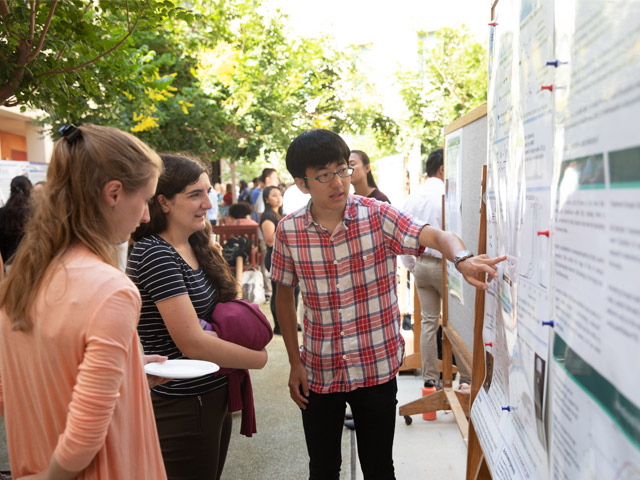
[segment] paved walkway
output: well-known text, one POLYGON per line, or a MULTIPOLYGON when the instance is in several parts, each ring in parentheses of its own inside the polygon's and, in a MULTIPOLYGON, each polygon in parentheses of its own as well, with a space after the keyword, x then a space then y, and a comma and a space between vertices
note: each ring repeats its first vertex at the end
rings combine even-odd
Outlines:
MULTIPOLYGON (((256 408, 257 434, 250 438, 240 435, 240 413, 234 414, 234 426, 229 452, 222 477, 225 480, 300 480, 308 478, 308 460, 299 410, 289 397, 287 384, 289 372, 289 366, 282 337, 276 335, 267 348, 269 353, 269 360, 264 369, 251 373, 256 408)), ((394 446, 394 460, 397 480, 431 479, 436 480, 463 480, 465 476, 466 460, 466 449, 452 414, 438 411, 436 420, 432 422, 423 420, 419 415, 413 416, 412 425, 406 425, 403 417, 397 416, 394 446)), ((399 375, 398 380, 398 404, 403 405, 421 396, 422 377, 411 375, 399 375)), ((344 429, 342 442, 343 464, 340 480, 363 479, 356 457, 354 477, 351 471, 351 431, 344 429)), ((268 309, 262 308, 263 312, 269 317, 268 309)), ((413 332, 403 332, 410 337, 413 332)), ((407 338, 409 344, 413 339, 407 338)))

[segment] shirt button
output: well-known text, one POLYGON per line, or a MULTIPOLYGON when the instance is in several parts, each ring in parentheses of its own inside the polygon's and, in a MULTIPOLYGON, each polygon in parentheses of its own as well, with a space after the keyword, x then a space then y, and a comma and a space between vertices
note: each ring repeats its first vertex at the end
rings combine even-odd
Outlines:
POLYGON ((338 264, 338 261, 336 260, 333 261, 334 264, 338 264))
POLYGON ((345 361, 347 359, 347 355, 343 355, 342 359, 343 358, 345 361))
POLYGON ((366 254, 365 256, 364 254, 363 259, 366 260, 367 258, 366 254))
POLYGON ((340 287, 339 283, 336 283, 336 288, 339 289, 340 287))
POLYGON ((339 309, 339 314, 342 315, 343 311, 342 309, 339 309))
POLYGON ((340 333, 341 336, 344 336, 345 334, 344 330, 343 332, 342 330, 340 333))

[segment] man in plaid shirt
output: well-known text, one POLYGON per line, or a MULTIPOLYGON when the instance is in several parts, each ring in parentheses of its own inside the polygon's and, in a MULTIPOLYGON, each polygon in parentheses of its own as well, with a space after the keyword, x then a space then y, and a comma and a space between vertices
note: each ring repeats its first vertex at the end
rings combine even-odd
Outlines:
POLYGON ((484 255, 474 257, 455 235, 427 225, 390 205, 376 200, 348 194, 352 170, 348 165, 350 150, 340 136, 328 130, 316 129, 301 134, 289 146, 286 157, 287 168, 301 191, 311 194, 311 201, 306 207, 285 217, 277 227, 272 260, 272 280, 278 283, 276 302, 277 313, 291 368, 289 381, 290 395, 301 410, 310 463, 310 479, 339 479, 341 460, 341 439, 346 403, 350 404, 355 423, 360 463, 365 479, 395 479, 392 452, 396 412, 396 376, 404 356, 404 342, 400 332, 401 317, 397 305, 395 272, 397 255, 422 255, 425 246, 441 251, 446 258, 453 261, 469 283, 485 290, 487 286, 475 278, 479 273, 486 272, 490 279, 497 276, 495 265, 506 257, 491 259, 484 255), (303 348, 299 348, 294 289, 299 282, 305 308, 303 348))

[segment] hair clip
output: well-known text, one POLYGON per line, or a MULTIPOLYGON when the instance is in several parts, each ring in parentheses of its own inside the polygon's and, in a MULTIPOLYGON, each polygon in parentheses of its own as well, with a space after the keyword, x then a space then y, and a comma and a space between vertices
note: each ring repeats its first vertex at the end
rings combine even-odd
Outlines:
POLYGON ((62 125, 58 130, 58 132, 62 137, 66 139, 70 146, 73 142, 79 138, 81 138, 82 134, 80 130, 76 127, 72 125, 62 125))

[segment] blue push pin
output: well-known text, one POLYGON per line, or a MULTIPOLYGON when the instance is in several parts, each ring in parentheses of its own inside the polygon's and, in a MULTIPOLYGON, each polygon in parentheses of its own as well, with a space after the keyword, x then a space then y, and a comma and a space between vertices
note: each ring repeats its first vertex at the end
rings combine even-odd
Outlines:
POLYGON ((504 406, 506 407, 502 407, 500 408, 504 411, 508 411, 509 413, 512 409, 512 407, 508 406, 504 406))
POLYGON ((559 65, 563 65, 568 63, 566 62, 562 62, 558 60, 553 60, 555 61, 550 61, 546 62, 546 65, 549 66, 554 66, 556 69, 559 65))
POLYGON ((549 326, 553 328, 554 326, 554 321, 552 320, 548 321, 543 321, 541 322, 542 326, 549 326))

